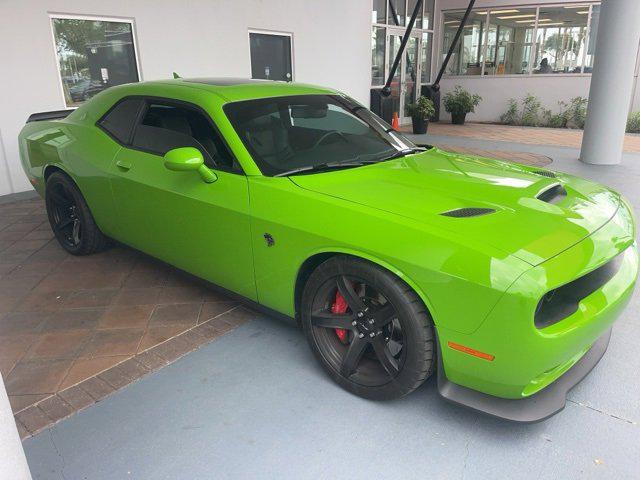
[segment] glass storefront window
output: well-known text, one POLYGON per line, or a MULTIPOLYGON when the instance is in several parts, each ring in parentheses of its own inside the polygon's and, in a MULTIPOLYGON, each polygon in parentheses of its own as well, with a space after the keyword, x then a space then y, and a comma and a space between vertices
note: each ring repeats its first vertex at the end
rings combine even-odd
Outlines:
POLYGON ((421 83, 426 84, 430 82, 431 78, 431 33, 426 32, 422 34, 421 57, 421 83))
MULTIPOLYGON (((408 0, 407 4, 406 19, 407 26, 409 22, 414 10, 418 0, 408 0)), ((422 9, 418 14, 415 21, 414 28, 422 28, 422 9)))
MULTIPOLYGON (((401 59, 391 84, 391 98, 396 112, 402 113, 404 104, 413 103, 418 94, 420 84, 426 84, 430 81, 432 48, 434 0, 422 0, 423 7, 419 11, 405 54, 401 59)), ((418 0, 372 0, 372 33, 371 37, 372 71, 372 87, 381 87, 384 83, 397 54, 401 40, 418 0)))
POLYGON ((594 55, 596 43, 600 11, 600 5, 594 5, 591 10, 591 15, 589 31, 587 42, 584 65, 584 73, 591 73, 593 68, 594 55))
POLYGON ((385 28, 381 27, 374 27, 372 30, 371 46, 372 56, 372 85, 375 86, 383 85, 385 81, 384 73, 385 71, 385 37, 386 35, 385 28))
POLYGON ((387 0, 373 0, 372 7, 372 23, 385 24, 386 22, 386 8, 387 0))
POLYGON ((435 8, 434 9, 435 0, 423 0, 424 11, 423 18, 423 28, 428 30, 433 29, 433 19, 435 8))
POLYGON ((389 0, 389 6, 388 4, 389 12, 389 24, 397 26, 405 26, 406 5, 405 0, 389 0))
POLYGON ((536 53, 533 73, 538 74, 561 73, 581 73, 582 64, 585 54, 585 42, 587 30, 589 7, 588 5, 582 9, 577 6, 573 8, 555 7, 540 7, 539 12, 538 25, 536 37, 536 53))
MULTIPOLYGON (((445 73, 449 75, 495 75, 592 73, 600 5, 566 3, 561 6, 535 6, 499 8, 473 11, 463 32, 460 43, 454 51, 445 73)), ((444 40, 440 58, 444 59, 463 17, 463 11, 443 12, 443 24, 444 40)), ((427 22, 426 15, 423 23, 427 22)))
MULTIPOLYGON (((483 55, 482 45, 483 41, 486 15, 472 12, 469 18, 455 50, 454 51, 445 73, 451 75, 480 75, 483 55)), ((463 16, 463 12, 457 12, 455 13, 445 13, 444 18, 444 38, 442 54, 442 60, 446 55, 461 22, 463 16)))
POLYGON ((108 87, 126 83, 137 82, 139 78, 133 41, 132 23, 124 22, 63 18, 51 18, 60 75, 66 106, 75 107, 108 87))
POLYGON ((521 8, 516 11, 509 11, 505 14, 498 11, 489 12, 489 25, 488 29, 486 59, 484 73, 488 75, 521 74, 529 74, 529 66, 532 48, 536 15, 536 9, 527 9, 521 8))

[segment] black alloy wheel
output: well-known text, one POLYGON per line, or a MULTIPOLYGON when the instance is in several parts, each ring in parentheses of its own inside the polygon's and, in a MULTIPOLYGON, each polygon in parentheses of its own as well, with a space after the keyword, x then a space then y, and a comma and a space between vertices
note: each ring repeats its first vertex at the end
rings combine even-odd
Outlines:
POLYGON ((66 251, 74 255, 88 255, 102 250, 108 246, 108 240, 102 233, 98 227, 85 200, 77 186, 70 177, 60 171, 52 173, 47 179, 45 190, 45 201, 50 225, 57 240, 66 251))
POLYGON ((73 196, 64 183, 57 183, 52 185, 52 189, 48 197, 49 201, 47 207, 51 209, 52 223, 52 227, 59 241, 68 249, 75 249, 80 245, 82 232, 81 220, 78 216, 78 209, 73 196))
POLYGON ((337 256, 327 261, 312 274, 303 293, 302 312, 303 326, 312 349, 330 375, 344 387, 361 396, 377 399, 396 398, 405 395, 416 388, 426 379, 432 368, 433 348, 433 331, 430 319, 422 303, 406 284, 389 272, 362 260, 345 256, 337 256))

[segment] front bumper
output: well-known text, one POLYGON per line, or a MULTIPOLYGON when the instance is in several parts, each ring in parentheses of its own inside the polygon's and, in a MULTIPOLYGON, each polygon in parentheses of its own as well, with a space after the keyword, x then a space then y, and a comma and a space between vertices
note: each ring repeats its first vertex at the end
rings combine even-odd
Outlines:
POLYGON ((438 361, 438 392, 446 400, 493 416, 512 421, 526 423, 538 422, 550 417, 565 408, 567 392, 581 381, 595 366, 603 356, 608 346, 611 334, 611 328, 602 335, 580 359, 563 375, 544 389, 530 396, 518 399, 511 399, 495 397, 451 382, 447 378, 442 368, 442 360, 438 361))
POLYGON ((440 384, 441 394, 448 399, 491 414, 526 422, 541 420, 561 409, 568 390, 587 374, 604 352, 611 328, 631 298, 638 273, 638 253, 634 238, 633 222, 628 208, 621 208, 611 221, 593 234, 567 250, 527 271, 515 281, 476 330, 471 333, 463 333, 438 325, 440 384), (576 310, 548 326, 538 328, 534 323, 534 315, 539 301, 546 293, 584 276, 621 255, 620 268, 608 281, 579 301, 576 310), (455 344, 469 348, 467 352, 454 348, 455 344), (486 354, 482 359, 470 352, 486 354), (542 404, 538 409, 528 405, 542 404), (520 414, 513 413, 519 409, 524 411, 520 414))

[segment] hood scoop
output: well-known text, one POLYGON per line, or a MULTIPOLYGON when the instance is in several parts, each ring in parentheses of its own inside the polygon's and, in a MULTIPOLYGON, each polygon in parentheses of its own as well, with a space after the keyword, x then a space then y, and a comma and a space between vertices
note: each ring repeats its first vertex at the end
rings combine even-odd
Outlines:
POLYGON ((538 175, 551 178, 555 178, 557 177, 555 173, 550 171, 538 170, 531 172, 533 173, 537 175, 538 175))
POLYGON ((490 208, 470 207, 465 207, 463 208, 455 209, 441 213, 440 215, 450 217, 459 218, 463 218, 480 216, 490 214, 495 212, 495 210, 490 208))
POLYGON ((553 185, 539 193, 536 197, 537 199, 547 203, 554 204, 558 203, 564 199, 568 195, 565 189, 560 183, 553 185))

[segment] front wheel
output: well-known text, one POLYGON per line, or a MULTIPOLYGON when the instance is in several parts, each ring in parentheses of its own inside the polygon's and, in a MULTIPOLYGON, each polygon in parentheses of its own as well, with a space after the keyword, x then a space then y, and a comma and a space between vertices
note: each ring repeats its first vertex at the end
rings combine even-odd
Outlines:
POLYGON ((349 256, 335 256, 321 264, 311 275, 304 289, 301 306, 302 324, 308 341, 315 355, 332 378, 345 389, 362 397, 379 400, 398 398, 407 395, 420 386, 429 376, 433 367, 434 337, 432 322, 423 302, 408 285, 391 273, 369 262, 349 256))

